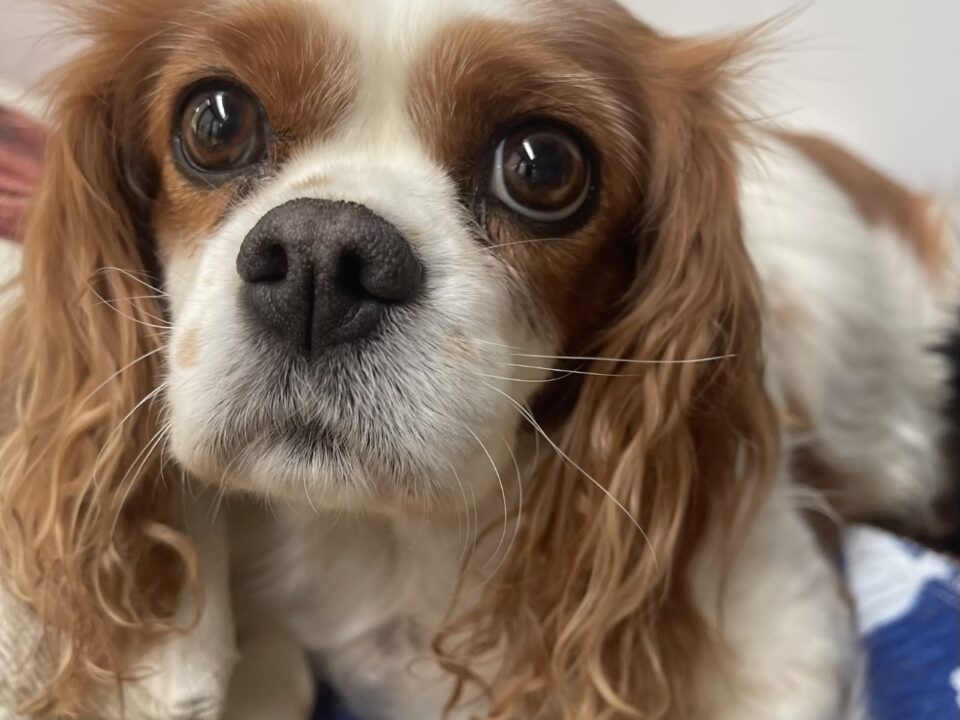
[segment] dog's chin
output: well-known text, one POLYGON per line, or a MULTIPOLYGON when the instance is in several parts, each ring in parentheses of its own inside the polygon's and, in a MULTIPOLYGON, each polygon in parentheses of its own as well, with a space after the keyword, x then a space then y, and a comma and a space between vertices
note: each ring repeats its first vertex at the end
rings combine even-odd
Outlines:
MULTIPOLYGON (((463 512, 484 493, 477 489, 465 489, 454 470, 444 471, 436 461, 446 455, 441 448, 423 454, 434 462, 426 463, 399 449, 379 448, 377 453, 353 447, 331 427, 301 427, 275 428, 243 443, 173 443, 173 456, 192 477, 221 491, 258 498, 308 512, 347 512, 376 515, 391 515, 415 512, 463 512)), ((249 434, 238 432, 230 435, 241 437, 249 434)))

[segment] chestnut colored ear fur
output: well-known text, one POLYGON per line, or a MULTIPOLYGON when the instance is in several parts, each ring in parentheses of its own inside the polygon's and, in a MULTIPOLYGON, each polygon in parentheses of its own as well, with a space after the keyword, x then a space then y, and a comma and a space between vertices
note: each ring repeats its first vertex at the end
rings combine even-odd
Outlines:
POLYGON ((25 706, 32 712, 59 716, 82 711, 99 686, 118 680, 126 652, 138 650, 166 629, 176 592, 193 562, 190 546, 174 531, 176 506, 173 485, 162 482, 161 437, 155 402, 159 385, 164 321, 155 281, 145 271, 144 220, 131 198, 145 190, 130 187, 131 171, 142 169, 133 149, 144 146, 145 139, 129 135, 145 125, 141 119, 157 41, 161 40, 155 3, 130 1, 88 6, 77 15, 93 42, 81 57, 65 68, 51 83, 53 103, 42 183, 26 224, 20 300, 0 326, 0 364, 6 421, 0 424, 0 580, 32 608, 48 628, 46 649, 52 673, 48 686, 25 706))
POLYGON ((638 266, 615 323, 598 334, 589 347, 566 348, 571 356, 599 356, 582 384, 576 404, 552 438, 579 467, 552 451, 533 472, 535 497, 527 502, 519 536, 509 561, 479 607, 452 624, 436 645, 447 666, 461 677, 458 698, 468 683, 479 681, 468 669, 495 650, 506 654, 502 669, 484 688, 493 702, 492 718, 640 719, 701 717, 691 677, 698 670, 722 672, 722 642, 703 621, 689 586, 692 562, 708 531, 720 532, 728 558, 772 482, 780 449, 776 415, 763 383, 759 284, 741 239, 738 211, 737 113, 728 100, 728 71, 752 38, 699 41, 665 39, 643 31, 631 40, 643 91, 636 110, 645 127, 643 141, 649 157, 637 220, 638 266), (721 356, 710 364, 685 360, 721 356))

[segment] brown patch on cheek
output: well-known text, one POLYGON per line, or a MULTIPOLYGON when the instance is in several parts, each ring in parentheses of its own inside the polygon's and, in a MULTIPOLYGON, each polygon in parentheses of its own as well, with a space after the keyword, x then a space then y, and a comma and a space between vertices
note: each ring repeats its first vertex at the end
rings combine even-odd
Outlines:
POLYGON ((175 361, 178 367, 182 369, 188 370, 196 366, 199 359, 201 339, 200 332, 197 328, 190 328, 180 340, 177 345, 175 356, 175 361))
POLYGON ((870 166, 840 146, 820 137, 782 132, 779 137, 802 153, 848 195, 865 221, 873 225, 888 224, 903 237, 922 264, 933 277, 940 278, 948 267, 949 248, 946 221, 937 222, 930 199, 916 195, 870 166))

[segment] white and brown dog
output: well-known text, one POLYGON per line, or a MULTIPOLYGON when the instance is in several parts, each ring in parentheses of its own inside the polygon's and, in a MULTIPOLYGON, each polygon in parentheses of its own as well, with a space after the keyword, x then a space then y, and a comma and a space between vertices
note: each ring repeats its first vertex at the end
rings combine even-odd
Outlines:
POLYGON ((291 720, 309 715, 311 667, 300 645, 362 717, 398 720, 470 717, 514 719, 834 720, 859 713, 857 631, 833 561, 805 519, 810 508, 923 525, 942 492, 946 361, 936 351, 956 311, 958 252, 942 209, 903 190, 832 145, 745 122, 735 83, 758 34, 707 40, 665 38, 609 0, 94 0, 78 4, 77 21, 91 42, 55 81, 44 179, 27 227, 16 305, 0 330, 0 488, 3 577, 48 627, 49 682, 28 707, 38 715, 82 711, 152 646, 155 716, 216 717, 221 704, 189 705, 194 653, 230 670, 235 612, 242 655, 225 717, 291 720), (225 540, 193 526, 194 548, 183 534, 182 506, 199 514, 185 476, 224 496, 234 583, 227 602, 225 540), (171 626, 196 619, 196 585, 206 586, 204 613, 186 635, 169 635, 171 626))

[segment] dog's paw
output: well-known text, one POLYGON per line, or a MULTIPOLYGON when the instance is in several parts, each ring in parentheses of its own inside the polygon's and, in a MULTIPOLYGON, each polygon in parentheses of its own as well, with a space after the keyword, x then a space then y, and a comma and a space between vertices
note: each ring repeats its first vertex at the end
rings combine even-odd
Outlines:
POLYGON ((214 697, 181 693, 179 697, 173 697, 162 699, 153 696, 146 692, 136 691, 128 695, 124 720, 221 720, 224 716, 226 696, 214 697))
POLYGON ((106 716, 111 720, 219 720, 224 717, 228 692, 237 657, 232 650, 212 644, 205 645, 195 642, 196 638, 183 635, 153 649, 137 663, 131 671, 133 679, 123 685, 122 699, 110 692, 105 704, 107 709, 106 716))

